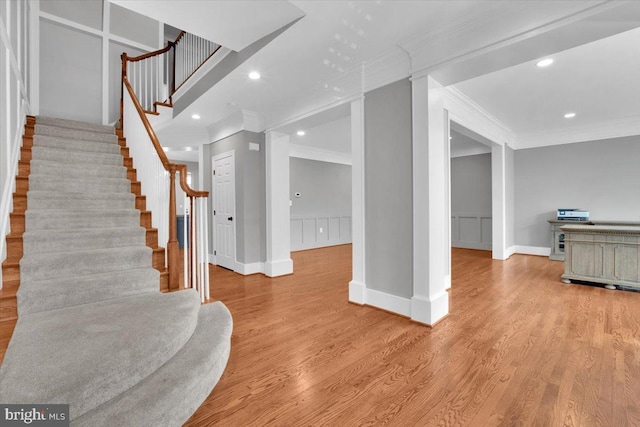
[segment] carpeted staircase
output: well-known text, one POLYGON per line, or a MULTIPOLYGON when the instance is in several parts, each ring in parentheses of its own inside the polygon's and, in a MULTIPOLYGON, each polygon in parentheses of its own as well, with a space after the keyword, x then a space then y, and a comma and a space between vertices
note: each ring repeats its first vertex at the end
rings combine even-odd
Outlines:
POLYGON ((195 290, 160 293, 160 272, 152 267, 153 249, 148 247, 148 231, 141 227, 141 217, 114 128, 51 118, 39 117, 36 121, 30 165, 22 258, 20 262, 20 286, 17 293, 18 320, 0 371, 0 403, 69 403, 72 425, 165 426, 180 425, 193 413, 211 391, 223 372, 229 355, 232 324, 230 313, 221 302, 202 305, 195 290))

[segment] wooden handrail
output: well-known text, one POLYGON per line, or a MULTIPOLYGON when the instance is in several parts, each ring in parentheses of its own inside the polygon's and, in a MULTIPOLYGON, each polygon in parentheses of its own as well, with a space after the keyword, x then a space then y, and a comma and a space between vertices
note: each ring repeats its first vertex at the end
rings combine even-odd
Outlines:
POLYGON ((177 169, 180 173, 180 185, 182 190, 190 197, 208 197, 209 193, 208 191, 200 191, 192 189, 187 182, 187 165, 181 164, 177 164, 177 169))
MULTIPOLYGON (((120 109, 120 127, 124 130, 124 90, 128 92, 133 104, 163 167, 169 174, 169 207, 168 240, 166 244, 169 279, 169 290, 179 290, 179 244, 177 236, 176 187, 176 172, 180 173, 180 187, 189 198, 191 206, 191 225, 193 230, 194 213, 192 208, 197 198, 201 198, 197 203, 204 203, 210 192, 193 190, 187 181, 187 165, 170 162, 150 122, 142 105, 131 84, 127 75, 128 62, 137 62, 163 54, 173 49, 172 71, 170 83, 169 103, 175 90, 176 45, 185 34, 183 30, 174 42, 168 42, 165 48, 129 59, 126 53, 122 53, 122 79, 120 109)), ((208 273, 204 273, 204 280, 202 276, 198 278, 201 298, 208 298, 208 282, 205 286, 202 280, 207 281, 208 273)), ((191 259, 200 259, 197 248, 192 247, 188 252, 191 259)), ((188 269, 193 279, 197 273, 190 270, 194 267, 190 264, 188 269)), ((146 106, 146 89, 142 99, 146 106)), ((203 61, 207 61, 217 50, 217 49, 203 61)), ((206 236, 199 244, 206 244, 206 236)), ((206 255, 206 249, 201 249, 206 255)), ((154 105, 159 104, 156 99, 154 105)), ((195 282, 191 282, 195 288, 195 282)))
POLYGON ((191 188, 186 181, 187 170, 187 166, 183 164, 170 163, 163 149, 155 132, 152 127, 129 82, 127 76, 123 76, 123 84, 126 88, 132 100, 155 149, 164 167, 168 172, 175 171, 179 171, 181 176, 180 185, 183 191, 190 197, 207 197, 210 192, 204 191, 198 191, 191 188))
POLYGON ((178 43, 179 40, 186 34, 185 31, 181 31, 173 43, 175 44, 178 43))
POLYGON ((144 54, 136 57, 127 57, 128 62, 134 62, 146 59, 150 57, 156 56, 164 53, 168 51, 174 46, 174 42, 173 42, 168 41, 166 47, 162 49, 144 54))
POLYGON ((158 138, 149 121, 145 113, 132 88, 127 76, 123 76, 123 85, 127 90, 131 98, 143 124, 160 159, 163 165, 167 171, 170 171, 170 163, 160 143, 158 138))

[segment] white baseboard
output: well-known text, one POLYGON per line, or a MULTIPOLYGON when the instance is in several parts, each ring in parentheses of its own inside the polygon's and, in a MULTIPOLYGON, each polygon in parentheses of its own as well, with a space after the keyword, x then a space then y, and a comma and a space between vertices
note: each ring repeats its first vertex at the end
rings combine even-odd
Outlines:
POLYGON ((477 242, 451 241, 451 247, 454 248, 472 249, 477 250, 492 250, 492 242, 486 243, 481 242, 477 242))
POLYGON ((516 248, 516 246, 510 246, 510 247, 506 249, 504 254, 505 260, 509 258, 514 254, 517 253, 516 248))
POLYGON ((366 303, 366 287, 364 283, 352 280, 349 284, 349 302, 350 302, 362 305, 366 303))
POLYGON ((445 290, 430 300, 427 298, 414 296, 410 299, 367 288, 365 284, 360 282, 352 281, 349 284, 349 301, 356 304, 367 305, 407 317, 417 322, 432 325, 449 313, 449 293, 445 290))
POLYGON ((449 274, 450 275, 445 275, 445 281, 444 279, 445 285, 445 290, 451 288, 451 275, 449 274))
POLYGON ((274 277, 286 275, 293 273, 293 262, 291 258, 275 261, 267 261, 264 265, 264 274, 269 277, 274 277))
POLYGON ((438 294, 430 298, 422 296, 413 296, 411 299, 411 319, 416 322, 423 323, 429 325, 433 325, 448 314, 449 310, 449 292, 443 291, 438 294))
POLYGON ((235 272, 244 275, 249 275, 259 273, 264 273, 264 263, 260 262, 250 263, 246 264, 242 263, 236 261, 236 267, 235 272))
POLYGON ((544 256, 549 256, 551 252, 551 248, 547 247, 543 247, 525 246, 516 245, 512 248, 514 248, 514 253, 529 255, 544 256))
POLYGON ((397 296, 383 292, 371 289, 366 289, 366 304, 375 307, 398 314, 408 317, 411 317, 411 301, 410 299, 397 296))

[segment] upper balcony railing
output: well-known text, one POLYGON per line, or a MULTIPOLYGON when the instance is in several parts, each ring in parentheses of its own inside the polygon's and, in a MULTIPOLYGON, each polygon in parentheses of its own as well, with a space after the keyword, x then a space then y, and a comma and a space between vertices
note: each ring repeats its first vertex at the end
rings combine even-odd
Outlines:
POLYGON ((168 42, 165 48, 135 57, 123 56, 123 70, 127 75, 130 83, 141 105, 145 111, 155 111, 155 104, 172 105, 172 97, 175 93, 195 72, 199 68, 222 47, 213 42, 183 31, 174 42, 168 42))

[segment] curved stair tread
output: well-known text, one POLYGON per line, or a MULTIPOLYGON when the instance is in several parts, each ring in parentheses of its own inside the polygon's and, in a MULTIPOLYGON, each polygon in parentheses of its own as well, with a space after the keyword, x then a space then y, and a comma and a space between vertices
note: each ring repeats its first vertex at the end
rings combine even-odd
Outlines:
POLYGON ((208 396, 220 378, 225 368, 229 357, 233 324, 231 315, 224 303, 218 302, 201 306, 196 329, 187 344, 171 359, 152 374, 122 394, 78 418, 72 418, 71 425, 92 427, 107 426, 133 427, 154 426, 179 426, 186 422, 208 396))
POLYGON ((143 294, 26 315, 19 318, 0 370, 0 401, 6 403, 70 403, 70 418, 76 418, 121 394, 154 372, 177 353, 190 339, 197 325, 200 302, 198 293, 192 289, 168 294, 143 294))

